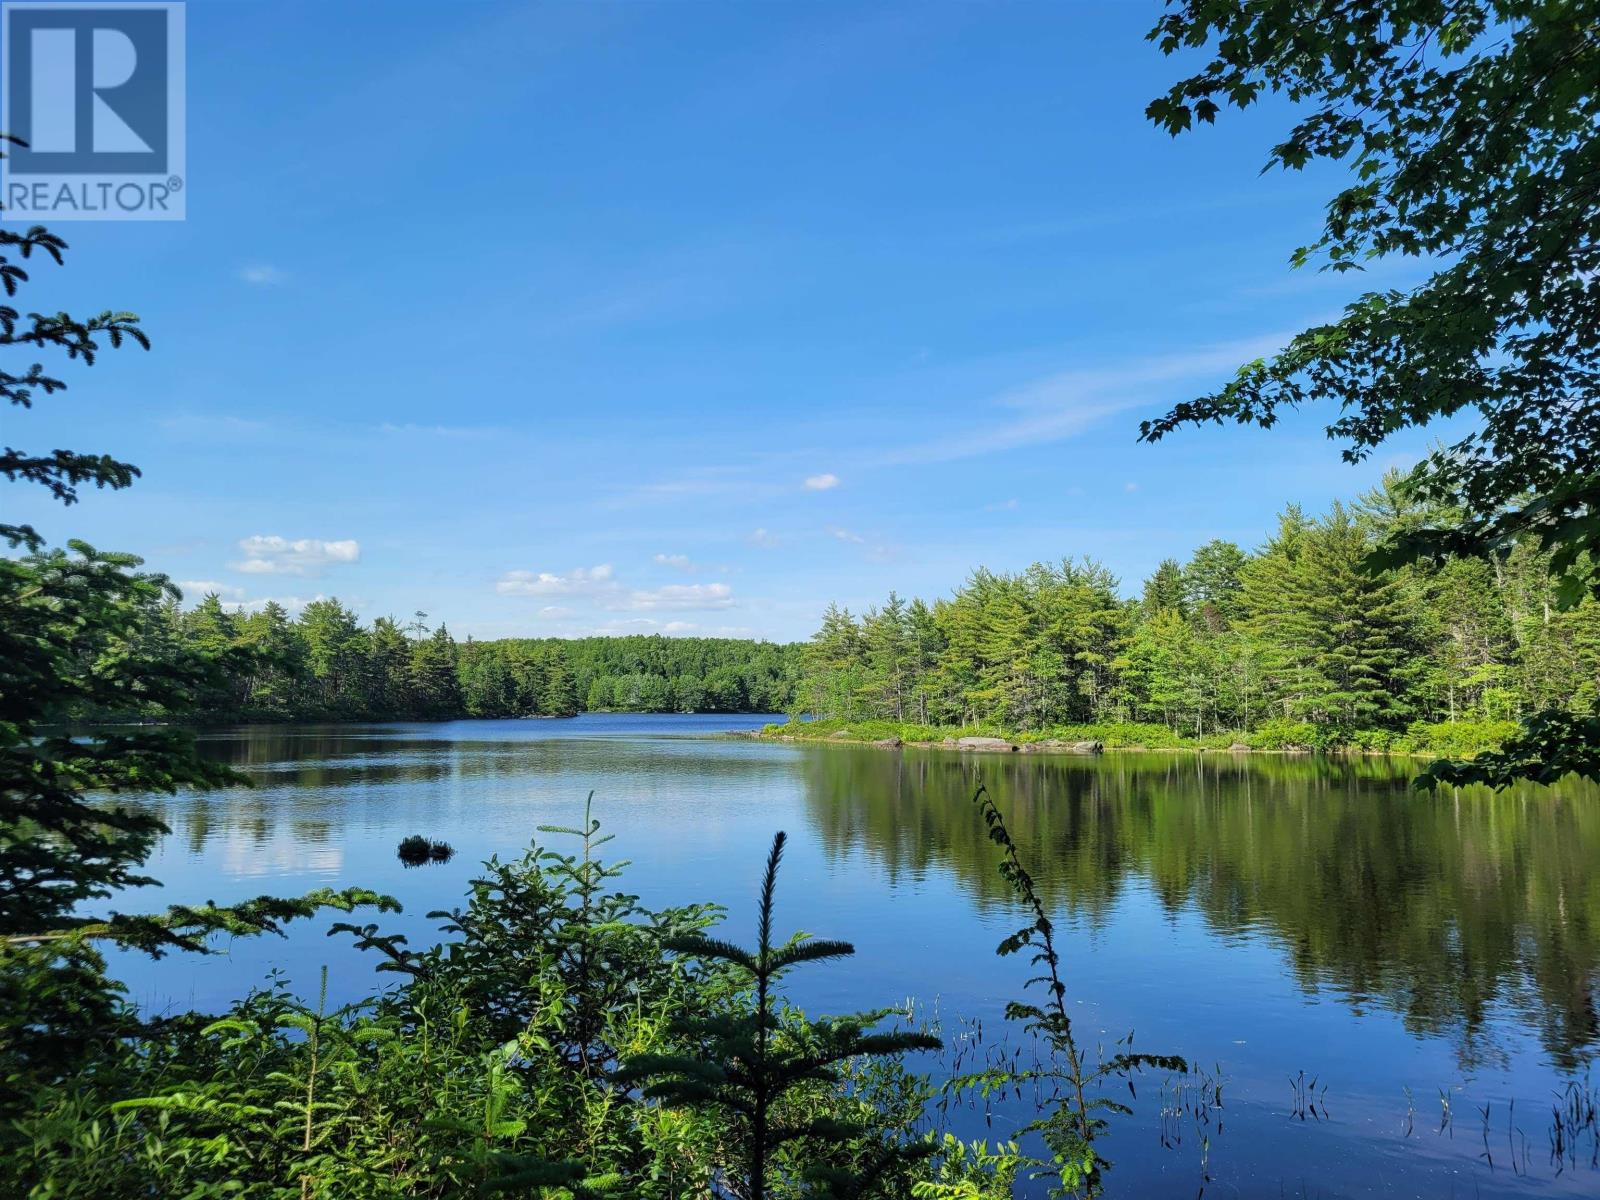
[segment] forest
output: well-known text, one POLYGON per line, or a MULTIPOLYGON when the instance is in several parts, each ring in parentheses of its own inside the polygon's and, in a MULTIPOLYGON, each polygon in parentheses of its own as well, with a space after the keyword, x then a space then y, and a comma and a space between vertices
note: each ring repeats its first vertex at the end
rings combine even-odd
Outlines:
POLYGON ((897 595, 858 616, 831 606, 806 651, 796 706, 834 723, 876 721, 927 727, 979 727, 1021 733, 1071 726, 1158 725, 1186 739, 1228 741, 1247 734, 1252 745, 1400 747, 1457 752, 1500 741, 1528 713, 1552 709, 1591 714, 1600 694, 1600 603, 1591 597, 1562 610, 1546 556, 1527 538, 1492 558, 1448 556, 1372 572, 1367 561, 1379 545, 1420 525, 1449 519, 1411 497, 1397 472, 1351 504, 1337 503, 1318 517, 1290 505, 1264 543, 1251 552, 1222 539, 1198 547, 1186 562, 1162 561, 1133 600, 1120 597, 1118 580, 1093 561, 1067 559, 1008 574, 979 569, 948 600, 906 602, 897 595))
POLYGON ((164 607, 158 637, 227 665, 222 684, 200 707, 210 721, 428 720, 572 715, 584 711, 659 712, 782 712, 791 705, 797 648, 752 640, 647 636, 455 641, 444 624, 429 629, 422 613, 407 624, 382 616, 365 625, 338 599, 314 600, 295 618, 274 601, 251 613, 231 611, 211 594, 186 611, 174 600, 164 607))

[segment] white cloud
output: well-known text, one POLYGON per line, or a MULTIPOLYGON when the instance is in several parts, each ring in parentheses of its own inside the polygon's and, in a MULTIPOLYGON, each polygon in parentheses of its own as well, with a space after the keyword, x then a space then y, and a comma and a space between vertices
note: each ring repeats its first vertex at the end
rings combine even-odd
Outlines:
POLYGON ((838 527, 829 527, 828 533, 838 540, 857 545, 865 544, 866 540, 863 536, 850 530, 838 527))
MULTIPOLYGON (((727 583, 675 584, 653 589, 632 589, 623 587, 617 580, 610 563, 593 567, 575 569, 563 575, 546 572, 510 571, 496 583, 496 589, 501 595, 559 597, 568 601, 583 601, 584 609, 619 612, 706 611, 731 608, 735 602, 731 588, 727 583)), ((578 614, 573 607, 563 604, 543 607, 538 615, 550 619, 565 619, 578 614)))
POLYGON ((288 278, 288 273, 271 264, 255 263, 241 268, 237 275, 240 280, 253 286, 273 286, 285 282, 288 278))
POLYGON ((781 543, 779 538, 764 527, 755 529, 749 536, 747 540, 752 546, 765 549, 775 548, 781 543))
POLYGON ((669 585, 658 589, 632 591, 621 606, 632 611, 693 611, 729 608, 734 604, 732 590, 728 584, 720 583, 669 585))
POLYGON ((681 571, 691 573, 699 569, 699 566, 686 555, 682 554, 669 554, 659 553, 652 556, 655 564, 672 568, 681 571))
POLYGON ((319 573, 328 566, 354 563, 359 560, 360 550, 357 540, 286 539, 275 535, 256 535, 241 540, 238 545, 247 558, 233 564, 233 569, 252 574, 310 575, 319 573))
POLYGON ((547 572, 534 572, 522 570, 508 571, 496 584, 496 591, 503 595, 543 596, 548 595, 573 595, 591 593, 611 585, 614 570, 610 564, 601 564, 590 568, 577 568, 565 575, 547 572))
POLYGON ((1019 502, 1015 497, 1002 502, 990 504, 984 507, 984 511, 988 512, 1011 511, 1017 510, 1019 506, 1019 502))
POLYGON ((222 600, 243 600, 246 591, 241 587, 211 580, 200 581, 179 581, 177 585, 183 593, 186 600, 196 601, 209 594, 215 594, 222 600))
POLYGON ((265 597, 223 603, 225 609, 238 613, 250 613, 259 611, 274 602, 295 616, 311 603, 328 599, 324 594, 319 593, 311 597, 289 596, 265 597))
POLYGON ((1134 481, 1129 481, 1124 484, 1124 490, 1130 494, 1139 490, 1139 484, 1134 481))
POLYGON ((817 491, 829 490, 838 486, 840 481, 837 475, 830 473, 823 473, 807 477, 802 484, 806 490, 817 491))

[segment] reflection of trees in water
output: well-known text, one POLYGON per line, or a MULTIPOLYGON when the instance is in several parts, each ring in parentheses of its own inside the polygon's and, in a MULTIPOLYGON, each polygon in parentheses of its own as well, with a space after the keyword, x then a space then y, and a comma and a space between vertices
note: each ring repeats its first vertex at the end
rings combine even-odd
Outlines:
POLYGON ((1093 923, 1104 923, 1129 879, 1144 882, 1170 911, 1193 905, 1220 934, 1265 930, 1284 948, 1301 987, 1332 986, 1356 1004, 1369 999, 1396 1009, 1412 1031, 1454 1036, 1465 1061, 1484 1053, 1490 1009, 1503 1004, 1536 1033, 1559 1066, 1575 1065, 1600 1039, 1600 871, 1600 797, 1592 787, 1425 795, 1408 789, 1413 764, 1376 759, 1197 755, 1108 755, 1101 759, 957 756, 826 747, 809 750, 804 759, 808 805, 829 854, 866 851, 892 876, 946 866, 983 905, 1008 901, 988 842, 970 803, 974 769, 980 769, 1049 900, 1093 923))
POLYGON ((597 776, 620 774, 665 782, 755 780, 763 775, 787 780, 793 767, 784 747, 740 741, 669 739, 478 740, 429 736, 423 728, 408 736, 378 736, 332 729, 325 733, 263 727, 251 727, 201 743, 207 757, 240 770, 252 778, 258 794, 288 790, 321 800, 330 789, 503 780, 578 775, 587 790, 597 776))
POLYGON ((467 808, 494 794, 537 797, 548 779, 563 799, 578 801, 590 786, 607 793, 607 780, 648 781, 652 789, 694 797, 713 787, 731 791, 759 783, 793 786, 793 758, 786 746, 684 739, 480 740, 431 736, 423 727, 400 736, 352 729, 250 727, 203 741, 206 756, 239 769, 255 786, 141 800, 166 823, 192 854, 199 855, 211 840, 242 839, 261 845, 280 839, 298 844, 325 843, 369 803, 437 808, 456 802, 467 808))

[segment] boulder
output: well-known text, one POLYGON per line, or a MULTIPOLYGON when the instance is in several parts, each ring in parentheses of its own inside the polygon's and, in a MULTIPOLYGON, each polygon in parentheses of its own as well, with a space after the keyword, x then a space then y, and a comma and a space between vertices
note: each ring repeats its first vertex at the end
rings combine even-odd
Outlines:
POLYGON ((963 737, 957 740, 957 748, 965 750, 998 751, 1010 752, 1015 751, 1017 747, 1005 739, 990 737, 963 737))
POLYGON ((1094 740, 1074 741, 1066 741, 1059 739, 1047 739, 1039 742, 1023 744, 1020 748, 1025 753, 1097 754, 1102 752, 1104 748, 1103 743, 1094 740))
POLYGON ((1229 745, 1228 750, 1231 752, 1246 752, 1251 748, 1245 743, 1237 741, 1229 745))
POLYGON ((892 736, 887 738, 876 740, 873 745, 880 748, 898 748, 902 746, 902 739, 897 736, 892 736))
POLYGON ((848 730, 839 730, 828 734, 830 740, 843 740, 852 736, 848 730))

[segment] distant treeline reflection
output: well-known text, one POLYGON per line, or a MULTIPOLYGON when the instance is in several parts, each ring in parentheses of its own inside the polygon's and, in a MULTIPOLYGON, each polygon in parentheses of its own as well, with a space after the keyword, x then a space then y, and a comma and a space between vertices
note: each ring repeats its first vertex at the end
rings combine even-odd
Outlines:
MULTIPOLYGON (((1004 808, 1050 902, 1091 923, 1103 923, 1126 889, 1145 883, 1170 911, 1193 905, 1222 934, 1265 933, 1283 947, 1302 988, 1333 988, 1352 1001, 1392 1006, 1413 1032, 1452 1037, 1467 1064, 1493 1053, 1485 1041, 1490 1007, 1505 1004, 1537 1035, 1558 1066, 1569 1068, 1587 1059, 1600 1036, 1600 871, 1600 807, 1594 787, 1572 784, 1553 791, 1419 795, 1409 790, 1409 766, 1386 759, 1186 755, 1109 755, 1101 760, 985 757, 981 777, 1004 808)), ((832 747, 806 753, 808 806, 830 854, 869 853, 893 876, 938 867, 952 871, 981 902, 1008 902, 982 828, 970 818, 974 762, 936 752, 894 754, 832 747)))

